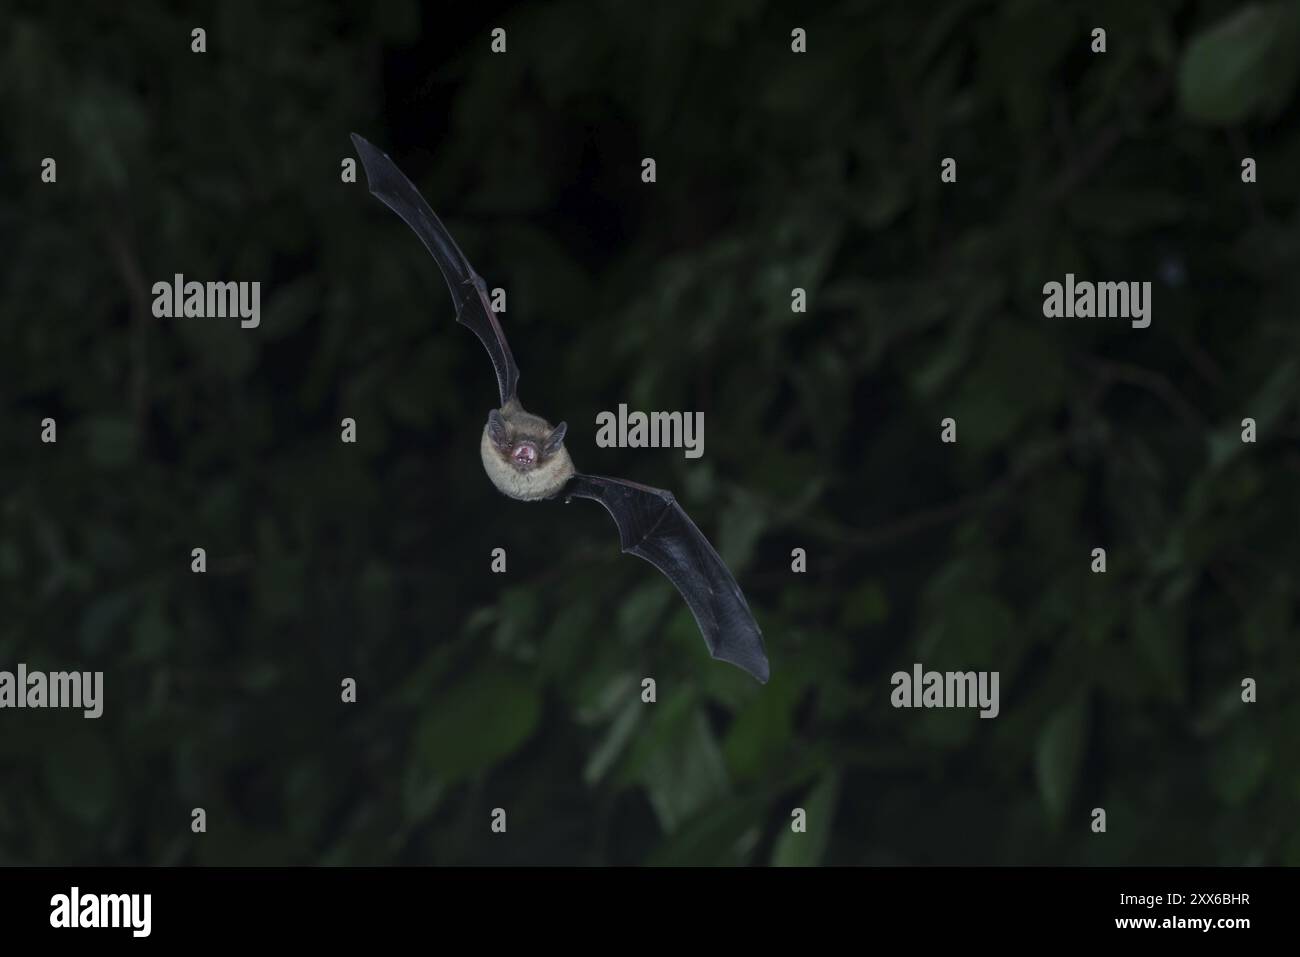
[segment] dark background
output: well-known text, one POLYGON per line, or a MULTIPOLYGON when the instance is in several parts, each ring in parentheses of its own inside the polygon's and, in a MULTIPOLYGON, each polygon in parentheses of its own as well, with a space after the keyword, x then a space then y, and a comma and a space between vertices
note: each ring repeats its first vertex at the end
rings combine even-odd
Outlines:
POLYGON ((702 3, 549 3, 436 6, 284 4, 11 5, 0 40, 0 391, 0 668, 104 670, 106 713, 0 711, 0 863, 1223 863, 1300 863, 1300 687, 1297 642, 1300 237, 1297 4, 1202 2, 847 2, 820 11, 753 0, 702 3), (476 443, 496 387, 483 347, 454 319, 444 280, 412 232, 358 184, 339 181, 353 129, 387 150, 420 187, 488 283, 509 292, 504 318, 529 409, 567 422, 578 467, 671 488, 733 566, 765 634, 774 677, 766 688, 708 655, 688 610, 654 568, 619 551, 611 519, 593 503, 529 505, 502 499, 483 476, 476 443), (890 673, 918 661, 935 670, 998 669, 1002 715, 890 708, 890 673), (623 402, 635 409, 704 411, 706 454, 596 448, 594 416, 623 402), (262 281, 262 323, 152 318, 150 285, 178 273, 197 280, 262 281), (1153 321, 1044 319, 1041 286, 1070 270, 1083 280, 1153 281, 1153 321), (789 835, 793 807, 809 810, 809 834, 789 835), (958 445, 939 443, 942 417, 958 419, 958 445), (1259 421, 1258 445, 1238 441, 1243 416, 1259 421), (358 420, 359 444, 340 443, 341 417, 358 420), (488 52, 492 27, 508 30, 508 54, 488 52), (58 419, 58 445, 39 443, 43 417, 58 419), (1108 53, 1089 52, 1092 27, 1108 28, 1108 53), (209 573, 189 572, 192 547, 207 548, 209 573), (641 677, 657 678, 659 702, 640 703, 641 677), (942 157, 958 159, 958 183, 940 184, 942 157), (1258 160, 1259 183, 1240 182, 1241 157, 1258 160), (58 160, 57 185, 39 183, 43 157, 58 160), (508 810, 508 834, 489 831, 491 808, 508 810), (208 834, 190 833, 191 808, 207 809, 208 834), (508 575, 489 572, 494 547, 508 550, 508 575), (208 30, 208 53, 190 53, 192 27, 208 30), (808 313, 790 312, 792 287, 808 289, 808 313), (344 676, 359 681, 357 704, 339 702, 344 676), (808 54, 789 51, 794 26, 808 30, 808 54), (1259 680, 1259 703, 1240 702, 1245 676, 1259 680), (1108 574, 1088 570, 1096 546, 1108 549, 1108 574), (1107 833, 1090 833, 1091 808, 1107 809, 1107 833), (644 156, 657 159, 658 183, 640 182, 644 156), (807 574, 790 572, 793 547, 807 549, 807 574))

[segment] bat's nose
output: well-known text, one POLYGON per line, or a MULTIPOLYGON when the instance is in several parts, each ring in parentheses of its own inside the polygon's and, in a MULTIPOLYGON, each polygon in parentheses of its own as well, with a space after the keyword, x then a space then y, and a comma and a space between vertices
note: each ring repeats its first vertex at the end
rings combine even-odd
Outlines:
POLYGON ((512 451, 512 459, 519 467, 531 467, 536 463, 538 456, 537 448, 530 443, 525 442, 520 444, 512 451))

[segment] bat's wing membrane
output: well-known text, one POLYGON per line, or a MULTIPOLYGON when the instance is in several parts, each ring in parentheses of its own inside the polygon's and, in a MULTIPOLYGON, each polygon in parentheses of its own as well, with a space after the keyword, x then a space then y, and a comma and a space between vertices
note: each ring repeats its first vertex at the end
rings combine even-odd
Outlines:
POLYGON ((742 668, 763 684, 769 679, 769 667, 760 630, 732 573, 699 529, 668 491, 616 479, 578 474, 567 485, 564 496, 597 500, 609 511, 618 528, 622 550, 641 557, 663 572, 684 598, 694 616, 712 656, 742 668))
POLYGON ((456 309, 458 321, 470 328, 484 344, 495 368, 502 406, 516 393, 519 373, 502 329, 490 307, 485 283, 475 272, 444 226, 417 189, 388 156, 354 132, 351 137, 365 169, 370 191, 401 218, 417 234, 436 261, 449 287, 456 309))

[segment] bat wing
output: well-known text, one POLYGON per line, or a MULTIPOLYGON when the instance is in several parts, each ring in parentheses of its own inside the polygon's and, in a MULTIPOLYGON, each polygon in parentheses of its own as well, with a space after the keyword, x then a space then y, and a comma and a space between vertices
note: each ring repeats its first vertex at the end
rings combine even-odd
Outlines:
POLYGON ((502 329, 489 304, 486 284, 478 275, 418 190, 387 155, 354 132, 351 137, 365 169, 370 191, 401 218, 418 236, 435 259, 449 287, 457 311, 457 320, 471 329, 483 343, 495 368, 502 407, 516 394, 519 373, 502 329))
POLYGON ((736 581, 717 552, 669 492, 617 479, 576 474, 565 489, 566 502, 571 496, 596 500, 608 510, 618 527, 622 551, 637 555, 662 571, 682 595, 693 614, 712 656, 739 666, 763 684, 769 679, 769 667, 760 630, 736 581))

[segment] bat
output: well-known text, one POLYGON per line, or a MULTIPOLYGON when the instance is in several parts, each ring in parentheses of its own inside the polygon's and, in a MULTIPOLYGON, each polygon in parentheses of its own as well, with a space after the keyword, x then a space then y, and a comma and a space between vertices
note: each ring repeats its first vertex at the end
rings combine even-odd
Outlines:
POLYGON ((578 473, 564 444, 567 426, 563 420, 553 428, 547 420, 525 411, 518 398, 519 371, 501 326, 490 306, 487 288, 417 188, 383 152, 354 132, 351 137, 366 172, 370 192, 400 217, 414 231, 435 260, 449 288, 459 322, 475 333, 487 350, 496 374, 501 407, 490 410, 480 441, 481 463, 494 486, 506 496, 523 501, 590 499, 602 504, 617 525, 621 550, 644 559, 660 570, 678 590, 692 613, 712 657, 736 665, 764 684, 769 679, 769 667, 760 630, 734 577, 711 544, 669 492, 625 480, 578 473))

